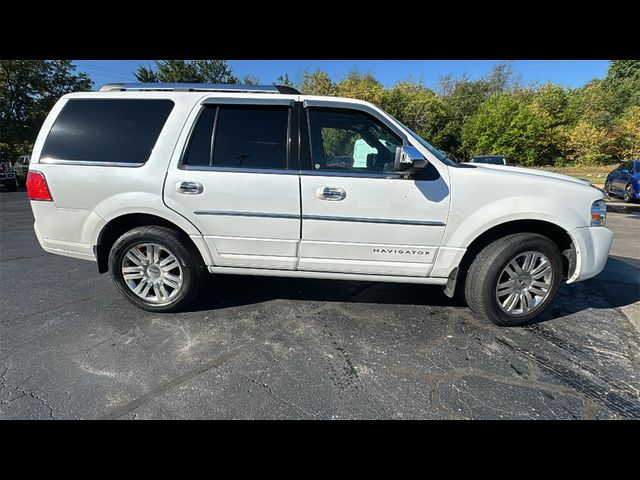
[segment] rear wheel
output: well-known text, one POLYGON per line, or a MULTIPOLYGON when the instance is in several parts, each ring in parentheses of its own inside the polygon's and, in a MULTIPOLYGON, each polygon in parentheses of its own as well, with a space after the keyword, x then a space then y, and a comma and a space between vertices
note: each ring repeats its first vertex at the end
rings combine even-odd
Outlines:
POLYGON ((633 201, 633 188, 631 183, 630 183, 626 185, 624 189, 623 200, 628 203, 633 201))
POLYGON ((561 253, 555 243, 542 235, 530 233, 519 233, 502 238, 485 247, 476 257, 470 265, 465 283, 465 299, 472 310, 498 325, 505 326, 512 326, 525 323, 535 318, 547 308, 556 294, 561 282, 563 273, 561 253))
POLYGON ((204 268, 198 254, 194 250, 177 231, 165 227, 151 226, 136 227, 125 233, 114 243, 109 256, 109 268, 112 280, 117 288, 131 303, 145 310, 155 312, 169 312, 181 310, 194 300, 197 295, 204 273, 204 268))

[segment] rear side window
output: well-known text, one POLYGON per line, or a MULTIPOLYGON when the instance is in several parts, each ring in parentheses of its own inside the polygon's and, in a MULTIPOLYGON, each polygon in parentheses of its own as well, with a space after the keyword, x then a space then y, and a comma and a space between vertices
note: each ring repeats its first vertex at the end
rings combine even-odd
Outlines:
POLYGON ((147 161, 162 129, 174 105, 173 101, 160 99, 70 99, 56 119, 43 147, 41 157, 64 160, 95 162, 109 162, 131 164, 141 164, 147 161))
POLYGON ((207 165, 220 167, 274 169, 285 169, 287 164, 287 144, 289 121, 289 108, 276 106, 248 106, 224 105, 216 107, 206 107, 200 116, 191 138, 184 160, 185 165, 199 166, 207 165))

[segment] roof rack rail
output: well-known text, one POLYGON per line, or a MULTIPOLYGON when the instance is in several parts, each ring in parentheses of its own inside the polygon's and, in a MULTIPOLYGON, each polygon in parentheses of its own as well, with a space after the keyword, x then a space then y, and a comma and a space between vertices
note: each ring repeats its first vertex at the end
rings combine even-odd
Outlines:
POLYGON ((125 91, 208 91, 225 92, 248 93, 264 93, 287 94, 301 94, 298 90, 292 87, 283 85, 249 85, 227 84, 186 83, 109 83, 101 87, 99 92, 125 91))

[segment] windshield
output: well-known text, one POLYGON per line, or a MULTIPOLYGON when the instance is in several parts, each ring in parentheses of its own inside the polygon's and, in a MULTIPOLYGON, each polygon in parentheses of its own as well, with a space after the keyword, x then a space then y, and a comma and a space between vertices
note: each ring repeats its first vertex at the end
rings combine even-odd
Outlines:
POLYGON ((505 162, 505 157, 497 156, 485 156, 483 157, 474 157, 472 160, 473 163, 481 163, 497 165, 503 165, 507 162, 505 162))
POLYGON ((420 136, 394 117, 392 117, 395 121, 401 125, 416 140, 423 146, 428 150, 437 158, 444 163, 449 166, 459 166, 459 164, 454 161, 450 159, 442 152, 436 148, 431 145, 423 139, 420 136))

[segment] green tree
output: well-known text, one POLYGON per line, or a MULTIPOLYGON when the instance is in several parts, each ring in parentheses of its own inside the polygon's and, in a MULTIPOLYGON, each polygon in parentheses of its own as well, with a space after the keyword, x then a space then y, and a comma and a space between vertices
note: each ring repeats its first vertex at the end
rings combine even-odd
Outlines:
POLYGON ((285 74, 278 77, 277 82, 278 85, 282 85, 286 86, 293 87, 295 88, 295 84, 291 81, 290 80, 288 74, 285 74))
POLYGON ((608 103, 609 110, 611 113, 610 118, 613 122, 615 118, 621 115, 630 107, 635 106, 640 106, 640 60, 616 60, 610 62, 610 66, 606 78, 601 82, 602 94, 608 103))
POLYGON ((396 83, 393 88, 384 90, 382 96, 381 107, 422 136, 426 138, 437 147, 442 148, 445 141, 442 137, 442 133, 447 124, 447 111, 443 99, 419 82, 417 83, 409 80, 396 83))
POLYGON ((613 101, 611 89, 608 93, 603 87, 603 81, 596 79, 577 89, 568 91, 566 112, 568 123, 574 126, 580 121, 584 119, 596 126, 605 128, 611 125, 614 115, 612 111, 611 105, 613 101))
POLYGON ((619 157, 626 160, 640 158, 640 106, 632 106, 624 113, 618 121, 617 130, 619 134, 619 157))
POLYGON ((134 75, 139 82, 190 83, 239 84, 237 83, 254 84, 258 82, 256 78, 251 76, 246 76, 241 79, 234 74, 227 61, 223 60, 155 60, 155 68, 148 67, 140 65, 134 75))
POLYGON ((610 157, 607 153, 608 143, 607 132, 605 128, 594 125, 585 120, 580 120, 576 126, 568 133, 567 142, 568 151, 567 158, 575 163, 585 165, 590 165, 600 163, 605 163, 610 157))
POLYGON ((335 95, 336 90, 334 84, 327 73, 322 71, 318 68, 315 72, 311 73, 305 71, 303 74, 303 78, 300 87, 301 93, 305 95, 313 95, 328 96, 335 95))
POLYGON ((471 80, 467 74, 458 79, 448 75, 439 79, 439 96, 442 98, 447 120, 445 126, 438 132, 439 148, 453 153, 460 159, 469 154, 464 149, 462 143, 462 131, 465 124, 477 111, 484 102, 493 95, 499 94, 512 89, 518 84, 513 75, 513 64, 509 62, 500 62, 488 74, 478 80, 471 80))
POLYGON ((348 74, 346 78, 336 84, 336 93, 338 96, 363 100, 379 106, 381 103, 384 86, 370 74, 361 74, 355 70, 348 74))
POLYGON ((93 83, 85 73, 76 73, 76 68, 69 60, 0 60, 0 129, 1 149, 12 158, 30 152, 38 132, 46 116, 56 102, 62 95, 73 92, 91 90, 93 83))
POLYGON ((634 78, 640 76, 640 60, 610 60, 610 65, 608 73, 608 77, 615 79, 634 78))
POLYGON ((540 142, 544 137, 546 125, 543 117, 537 114, 528 103, 526 95, 514 93, 503 93, 491 97, 479 107, 475 115, 466 122, 462 131, 463 150, 470 156, 484 154, 501 154, 518 163, 528 165, 551 163, 552 159, 544 156, 545 142, 540 142))

